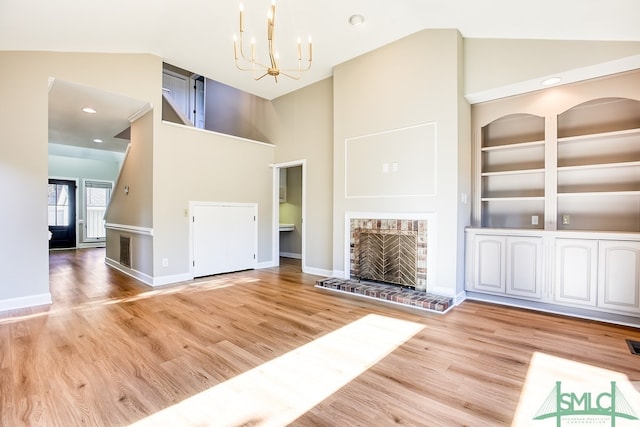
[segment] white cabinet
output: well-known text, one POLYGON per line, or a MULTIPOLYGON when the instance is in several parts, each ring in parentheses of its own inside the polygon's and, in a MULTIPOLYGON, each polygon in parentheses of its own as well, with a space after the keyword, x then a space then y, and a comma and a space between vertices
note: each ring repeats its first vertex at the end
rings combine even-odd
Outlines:
POLYGON ((599 241, 598 272, 598 307, 635 314, 640 314, 640 242, 622 241, 599 241))
POLYGON ((198 277, 256 268, 257 238, 257 204, 220 204, 200 202, 191 206, 192 216, 193 260, 193 277, 198 277))
POLYGON ((473 290, 501 293, 505 293, 505 262, 506 236, 477 235, 474 244, 474 249, 473 290))
POLYGON ((554 301, 566 304, 592 307, 596 307, 597 283, 598 241, 585 239, 555 239, 555 284, 554 301))
POLYGON ((543 278, 542 273, 542 238, 536 237, 507 237, 507 244, 506 283, 506 294, 511 295, 532 298, 540 298, 542 289, 543 278))
POLYGON ((542 281, 542 239, 538 237, 493 235, 476 235, 473 241, 473 274, 468 290, 485 292, 537 299, 541 297, 542 281))

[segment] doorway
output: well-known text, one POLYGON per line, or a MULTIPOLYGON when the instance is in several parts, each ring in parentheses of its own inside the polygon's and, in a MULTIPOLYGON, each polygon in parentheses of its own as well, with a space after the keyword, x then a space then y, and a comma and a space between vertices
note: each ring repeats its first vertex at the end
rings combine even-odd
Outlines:
POLYGON ((49 241, 49 249, 62 249, 75 248, 77 239, 76 234, 76 181, 72 180, 54 179, 49 179, 48 184, 48 227, 51 234, 49 241))
POLYGON ((285 263, 289 269, 293 265, 299 265, 299 270, 305 271, 305 226, 304 222, 306 193, 305 188, 305 160, 277 164, 275 168, 274 203, 274 216, 277 229, 274 233, 274 264, 278 266, 285 263))

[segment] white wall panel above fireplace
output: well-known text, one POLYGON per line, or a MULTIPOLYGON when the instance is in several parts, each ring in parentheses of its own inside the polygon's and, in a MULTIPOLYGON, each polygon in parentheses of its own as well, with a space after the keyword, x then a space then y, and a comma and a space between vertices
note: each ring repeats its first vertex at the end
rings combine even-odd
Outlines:
POLYGON ((345 139, 345 197, 351 198, 427 196, 436 194, 436 166, 437 126, 434 122, 345 139))

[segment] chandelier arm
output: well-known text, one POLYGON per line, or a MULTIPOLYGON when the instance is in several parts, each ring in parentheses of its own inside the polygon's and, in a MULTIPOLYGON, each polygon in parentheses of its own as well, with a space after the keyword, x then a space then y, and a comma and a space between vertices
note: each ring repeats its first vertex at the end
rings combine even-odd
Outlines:
MULTIPOLYGON (((255 70, 255 66, 250 68, 246 68, 240 65, 239 60, 236 60, 235 63, 236 67, 241 71, 253 71, 255 74, 256 68, 255 70)), ((269 68, 257 62, 251 63, 250 61, 249 64, 256 65, 257 65, 263 69, 266 70, 269 68)))
POLYGON ((302 68, 300 67, 296 69, 280 69, 281 72, 304 72, 310 70, 311 66, 311 61, 308 61, 308 65, 306 68, 302 68))
POLYGON ((269 72, 265 73, 259 77, 256 78, 255 76, 254 79, 255 80, 257 81, 260 80, 266 76, 270 74, 268 73, 269 72))
POLYGON ((299 80, 302 76, 302 74, 300 73, 297 75, 292 75, 285 71, 281 70, 280 69, 280 74, 285 76, 294 80, 299 80))

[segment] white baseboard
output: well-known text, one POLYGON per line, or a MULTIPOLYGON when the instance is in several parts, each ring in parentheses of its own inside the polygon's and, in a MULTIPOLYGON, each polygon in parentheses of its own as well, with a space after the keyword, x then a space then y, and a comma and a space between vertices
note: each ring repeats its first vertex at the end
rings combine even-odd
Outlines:
POLYGON ((300 253, 294 253, 284 252, 280 252, 279 256, 281 257, 297 259, 302 259, 302 254, 300 253))
POLYGON ((95 248, 105 248, 107 243, 103 242, 86 242, 84 243, 80 243, 77 245, 78 249, 95 248))
POLYGON ((146 274, 124 266, 118 262, 107 257, 105 259, 105 263, 109 266, 115 269, 120 271, 125 274, 136 279, 149 286, 154 286, 153 281, 153 277, 146 274))
POLYGON ((452 298, 455 300, 455 299, 459 297, 449 288, 438 286, 429 286, 427 283, 427 287, 426 291, 431 294, 452 298))
POLYGON ((332 271, 330 270, 321 269, 305 266, 303 266, 302 271, 303 269, 303 273, 309 274, 326 277, 332 277, 332 271))
POLYGON ((331 277, 347 279, 349 277, 345 276, 345 272, 341 270, 333 270, 331 275, 329 276, 331 277))
POLYGON ((262 269, 275 267, 276 265, 274 261, 268 261, 264 262, 261 262, 256 265, 256 269, 262 269))
POLYGON ((23 297, 0 300, 0 311, 4 311, 18 309, 33 307, 52 304, 52 299, 51 294, 49 292, 40 294, 23 297))
POLYGON ((152 277, 152 286, 160 286, 172 284, 182 282, 193 280, 193 276, 188 273, 179 274, 166 276, 152 277))
POLYGON ((463 292, 458 293, 455 298, 454 301, 454 305, 456 306, 460 304, 465 300, 466 300, 466 291, 461 291, 463 292))

